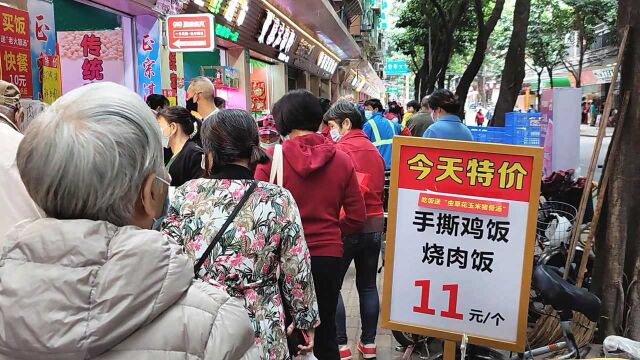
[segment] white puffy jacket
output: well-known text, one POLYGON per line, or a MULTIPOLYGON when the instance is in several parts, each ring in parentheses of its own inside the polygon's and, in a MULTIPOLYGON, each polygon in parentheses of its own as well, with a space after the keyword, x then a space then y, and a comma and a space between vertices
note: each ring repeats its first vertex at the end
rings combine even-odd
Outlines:
POLYGON ((179 246, 162 237, 161 233, 130 226, 120 228, 103 221, 41 219, 19 224, 0 240, 3 248, 0 254, 0 359, 134 359, 139 360, 188 359, 259 359, 252 329, 243 305, 219 290, 193 279, 192 262, 182 254, 179 246))

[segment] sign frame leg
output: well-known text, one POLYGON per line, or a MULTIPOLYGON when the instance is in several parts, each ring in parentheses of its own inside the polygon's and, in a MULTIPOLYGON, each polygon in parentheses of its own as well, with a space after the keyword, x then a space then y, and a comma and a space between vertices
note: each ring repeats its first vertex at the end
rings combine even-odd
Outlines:
POLYGON ((446 360, 455 360, 456 358, 456 343, 455 341, 445 340, 444 343, 444 348, 443 359, 446 360))

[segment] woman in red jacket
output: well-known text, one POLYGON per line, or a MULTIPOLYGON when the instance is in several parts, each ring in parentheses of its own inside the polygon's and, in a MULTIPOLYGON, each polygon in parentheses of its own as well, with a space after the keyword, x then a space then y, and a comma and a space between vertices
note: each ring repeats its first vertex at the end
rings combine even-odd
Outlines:
MULTIPOLYGON (((297 90, 289 93, 273 105, 273 114, 277 128, 281 135, 289 137, 282 143, 283 169, 283 186, 291 192, 299 208, 305 237, 311 256, 311 263, 319 310, 321 323, 316 329, 314 353, 319 360, 339 360, 335 318, 340 288, 341 272, 341 259, 343 252, 342 237, 360 231, 366 219, 365 205, 351 159, 341 151, 337 151, 335 142, 317 133, 323 114, 318 98, 308 91, 297 90), (340 218, 341 209, 345 210, 346 216, 340 218)), ((257 167, 255 179, 269 181, 272 169, 272 162, 257 167)), ((272 157, 274 152, 270 150, 272 157)))
MULTIPOLYGON (((357 233, 344 237, 344 254, 342 260, 341 279, 343 279, 352 261, 356 264, 356 285, 359 297, 362 331, 358 349, 362 354, 364 359, 376 358, 376 348, 375 341, 379 309, 379 301, 376 280, 378 262, 384 226, 383 200, 385 163, 379 152, 362 130, 363 122, 360 113, 351 103, 344 101, 338 101, 329 111, 326 115, 331 130, 332 138, 337 141, 337 148, 347 154, 353 162, 366 205, 367 219, 363 228, 357 233)), ((352 358, 352 353, 348 343, 344 305, 340 296, 337 312, 337 332, 341 358, 345 360, 352 358)))

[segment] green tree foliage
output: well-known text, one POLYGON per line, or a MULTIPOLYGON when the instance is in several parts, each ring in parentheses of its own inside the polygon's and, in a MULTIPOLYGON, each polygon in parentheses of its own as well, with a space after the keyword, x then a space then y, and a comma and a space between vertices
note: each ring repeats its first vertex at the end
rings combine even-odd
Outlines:
MULTIPOLYGON (((553 77, 553 72, 554 68, 561 64, 566 52, 566 44, 565 39, 567 28, 557 25, 569 23, 569 14, 566 7, 563 6, 555 0, 533 0, 532 3, 527 44, 527 65, 537 73, 537 89, 538 105, 540 102, 541 76, 546 70, 551 80, 553 77)), ((550 81, 552 88, 554 83, 550 81)))
POLYGON ((567 12, 563 18, 567 20, 571 30, 576 32, 576 36, 578 51, 578 57, 577 61, 571 61, 567 59, 563 59, 563 63, 567 70, 573 75, 576 80, 576 87, 581 87, 581 76, 585 55, 589 47, 594 41, 596 37, 596 27, 604 23, 611 28, 615 25, 617 8, 617 0, 554 0, 555 3, 566 6, 567 12))

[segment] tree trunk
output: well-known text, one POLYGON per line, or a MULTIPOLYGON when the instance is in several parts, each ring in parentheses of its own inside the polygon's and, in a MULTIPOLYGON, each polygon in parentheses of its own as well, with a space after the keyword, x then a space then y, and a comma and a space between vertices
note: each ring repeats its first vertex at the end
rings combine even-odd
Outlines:
POLYGON ((483 72, 482 71, 478 74, 477 79, 477 89, 480 99, 482 106, 486 106, 487 102, 487 99, 485 85, 485 77, 483 72))
MULTIPOLYGON (((638 281, 640 274, 640 269, 638 265, 640 260, 640 223, 637 218, 638 211, 640 211, 640 166, 637 155, 637 140, 640 135, 640 103, 636 101, 630 101, 627 110, 620 144, 620 149, 616 163, 620 165, 614 168, 613 181, 621 183, 619 196, 621 200, 620 206, 626 209, 626 217, 622 218, 624 225, 616 236, 628 238, 626 252, 629 257, 625 262, 625 268, 626 278, 636 280, 630 284, 628 291, 629 302, 626 310, 629 316, 626 322, 625 335, 636 341, 640 340, 640 285, 638 281)), ((629 25, 631 29, 630 37, 621 70, 621 91, 630 94, 630 99, 638 99, 640 95, 640 3, 636 0, 619 0, 618 22, 620 34, 624 26, 629 25)), ((603 114, 603 119, 608 119, 609 114, 603 114)))
MULTIPOLYGON (((637 219, 637 215, 640 211, 640 166, 637 154, 637 140, 640 135, 640 103, 636 101, 629 101, 623 128, 616 129, 620 137, 620 145, 618 151, 610 157, 606 167, 612 166, 612 172, 605 202, 606 213, 599 227, 605 228, 606 237, 597 241, 595 274, 599 274, 594 280, 594 291, 601 297, 602 305, 600 328, 600 336, 617 335, 624 335, 636 341, 640 340, 640 244, 640 223, 637 219), (626 292, 628 301, 624 302, 626 292)), ((620 32, 627 25, 631 26, 627 48, 621 70, 621 92, 628 93, 631 99, 638 99, 640 95, 640 3, 636 0, 619 0, 618 24, 620 32)))
POLYGON ((514 12, 513 29, 508 50, 505 59, 505 65, 502 73, 500 91, 499 95, 494 113, 493 122, 493 126, 504 126, 505 120, 505 114, 512 111, 515 105, 520 92, 525 74, 525 53, 530 12, 531 0, 516 0, 514 12))
MULTIPOLYGON (((550 86, 552 90, 554 88, 553 81, 553 67, 547 67, 547 70, 550 81, 550 86)), ((540 87, 539 90, 541 90, 540 87)))

